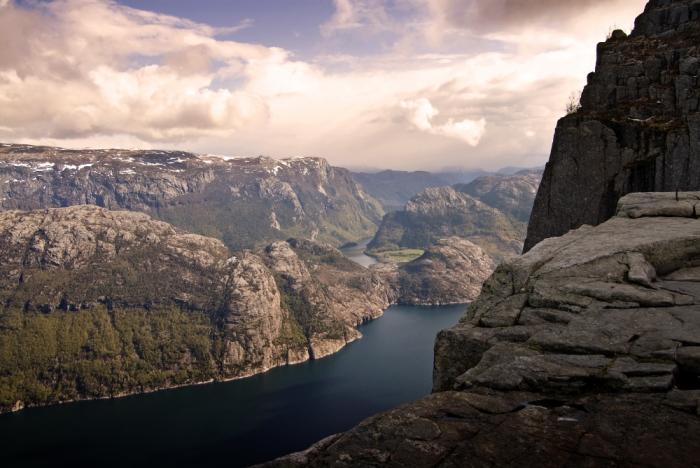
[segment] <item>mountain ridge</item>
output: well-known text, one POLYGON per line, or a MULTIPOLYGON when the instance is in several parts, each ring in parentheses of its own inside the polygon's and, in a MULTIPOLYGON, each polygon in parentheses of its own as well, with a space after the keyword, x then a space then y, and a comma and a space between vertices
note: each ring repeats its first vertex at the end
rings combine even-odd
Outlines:
POLYGON ((18 209, 27 210, 85 204, 92 204, 108 208, 142 211, 187 230, 223 240, 233 250, 260 247, 267 243, 292 237, 307 237, 340 245, 365 238, 373 233, 383 214, 382 206, 353 181, 349 171, 331 166, 322 158, 302 158, 279 160, 264 157, 238 158, 211 156, 175 151, 103 150, 71 150, 49 147, 3 144, 0 148, 0 209, 18 209))

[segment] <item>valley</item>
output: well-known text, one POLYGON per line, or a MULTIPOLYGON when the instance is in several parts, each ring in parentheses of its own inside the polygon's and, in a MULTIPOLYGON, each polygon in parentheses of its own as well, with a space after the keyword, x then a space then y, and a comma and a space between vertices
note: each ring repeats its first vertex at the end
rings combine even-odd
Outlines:
POLYGON ((0 432, 3 466, 326 468, 552 467, 681 468, 698 466, 700 443, 700 0, 630 0, 610 2, 486 2, 481 0, 425 2, 330 1, 268 4, 255 1, 213 2, 102 0, 0 1, 0 432))

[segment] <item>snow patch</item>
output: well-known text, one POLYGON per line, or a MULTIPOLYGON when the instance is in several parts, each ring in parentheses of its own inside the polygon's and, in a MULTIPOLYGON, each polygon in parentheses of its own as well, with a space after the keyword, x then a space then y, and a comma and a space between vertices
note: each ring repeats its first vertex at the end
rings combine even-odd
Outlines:
POLYGON ((44 162, 37 164, 33 169, 36 171, 43 172, 53 170, 55 164, 51 162, 44 162))
POLYGON ((94 165, 94 163, 89 163, 87 164, 75 165, 69 164, 65 164, 63 165, 63 169, 74 170, 78 170, 78 171, 85 168, 90 167, 94 165))

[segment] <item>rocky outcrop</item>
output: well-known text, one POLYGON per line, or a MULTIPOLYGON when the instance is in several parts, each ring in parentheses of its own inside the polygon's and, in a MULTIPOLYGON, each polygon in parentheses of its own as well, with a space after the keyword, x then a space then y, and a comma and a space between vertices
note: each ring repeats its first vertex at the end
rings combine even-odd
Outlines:
POLYGON ((442 238, 454 236, 469 240, 483 249, 494 258, 499 260, 517 255, 521 247, 525 232, 525 225, 513 220, 498 210, 466 194, 458 192, 452 187, 429 188, 413 198, 402 211, 387 214, 374 238, 368 246, 368 251, 379 254, 383 251, 410 248, 427 248, 442 238))
POLYGON ((277 160, 263 157, 253 158, 217 157, 170 151, 87 150, 67 150, 58 148, 0 144, 0 210, 29 210, 87 204, 92 204, 114 210, 140 211, 189 231, 221 239, 232 250, 258 247, 293 236, 306 237, 339 245, 368 237, 373 234, 383 214, 380 204, 355 183, 348 170, 332 167, 322 158, 309 158, 277 160))
POLYGON ((678 410, 684 403, 651 395, 607 396, 585 397, 568 401, 538 400, 536 396, 525 394, 502 397, 462 392, 444 392, 369 419, 349 431, 323 440, 308 450, 268 463, 262 466, 283 468, 306 467, 469 467, 478 468, 487 466, 513 468, 526 466, 541 467, 695 467, 700 446, 696 435, 700 429, 700 419, 678 410))
POLYGON ((484 293, 470 308, 468 314, 457 327, 440 335, 436 347, 435 390, 484 386, 507 390, 579 391, 589 385, 600 391, 666 391, 685 378, 684 371, 690 372, 689 380, 696 378, 678 359, 700 339, 700 277, 695 276, 700 260, 700 222, 694 209, 700 202, 700 193, 682 193, 677 202, 674 194, 633 194, 621 199, 618 216, 597 227, 583 227, 564 236, 545 240, 527 254, 500 266, 484 286, 484 293))
POLYGON ((596 70, 589 77, 581 98, 580 110, 560 120, 556 130, 552 152, 535 203, 525 245, 525 252, 545 238, 561 235, 584 224, 597 225, 614 215, 617 202, 621 196, 634 192, 656 192, 700 189, 700 87, 698 77, 700 67, 700 5, 696 0, 651 0, 637 21, 633 33, 628 37, 621 31, 614 32, 607 42, 599 44, 596 70))
POLYGON ((494 271, 496 264, 480 247, 464 239, 453 237, 437 241, 420 258, 402 265, 390 264, 380 264, 373 267, 374 270, 380 272, 395 291, 397 303, 409 305, 432 305, 463 304, 472 301, 478 297, 483 283, 494 271))
POLYGON ((527 223, 530 217, 535 197, 542 177, 543 171, 536 169, 526 169, 518 172, 511 176, 504 176, 496 175, 479 177, 469 184, 454 185, 455 190, 469 195, 497 209, 518 221, 527 223))
POLYGON ((380 316, 392 299, 390 289, 373 273, 345 259, 335 248, 310 241, 290 241, 273 244, 259 253, 241 252, 233 256, 221 241, 185 232, 142 213, 106 210, 89 204, 73 207, 26 212, 0 211, 0 411, 80 399, 109 397, 207 381, 245 377, 274 367, 329 355, 360 336, 355 327, 366 320, 380 316))
POLYGON ((414 404, 372 418, 347 433, 325 440, 306 452, 274 462, 269 466, 545 466, 637 466, 674 467, 697 466, 700 449, 700 292, 700 192, 691 193, 635 194, 621 198, 616 217, 596 227, 585 226, 562 237, 545 240, 525 255, 500 265, 458 326, 439 334, 435 347, 434 394, 414 404))

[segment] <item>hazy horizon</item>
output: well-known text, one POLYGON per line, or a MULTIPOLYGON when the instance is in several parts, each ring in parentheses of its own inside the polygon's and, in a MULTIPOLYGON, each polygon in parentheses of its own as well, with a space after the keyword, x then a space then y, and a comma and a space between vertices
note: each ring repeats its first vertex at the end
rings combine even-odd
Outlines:
POLYGON ((238 156, 267 155, 271 157, 320 156, 341 167, 433 171, 448 168, 495 170, 506 166, 531 167, 546 163, 556 120, 562 116, 569 94, 580 90, 595 64, 595 47, 614 26, 629 31, 645 0, 579 0, 570 2, 506 0, 485 2, 450 0, 305 0, 300 2, 207 0, 194 4, 178 0, 113 1, 103 0, 0 0, 0 97, 0 141, 65 147, 171 149, 238 156))

